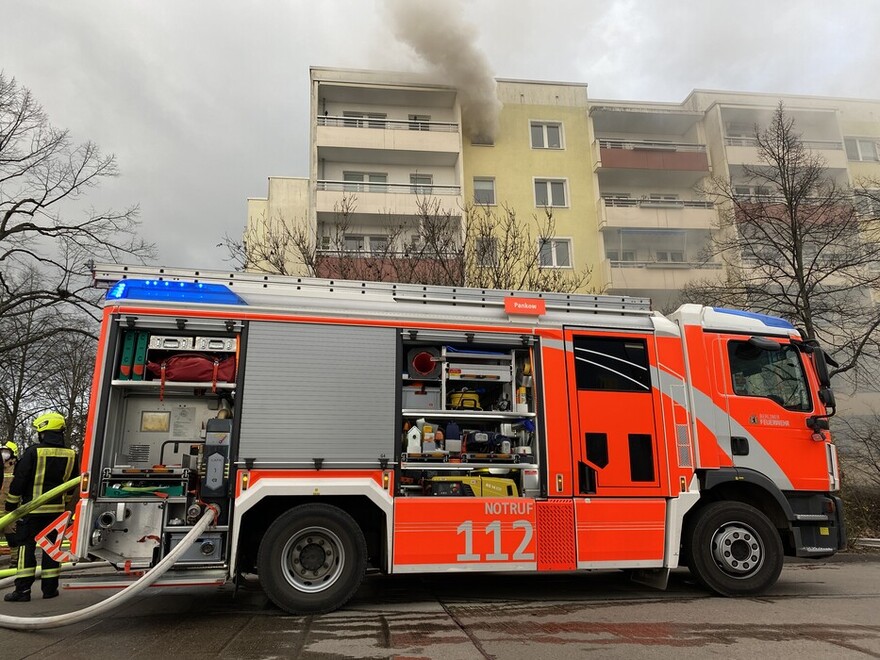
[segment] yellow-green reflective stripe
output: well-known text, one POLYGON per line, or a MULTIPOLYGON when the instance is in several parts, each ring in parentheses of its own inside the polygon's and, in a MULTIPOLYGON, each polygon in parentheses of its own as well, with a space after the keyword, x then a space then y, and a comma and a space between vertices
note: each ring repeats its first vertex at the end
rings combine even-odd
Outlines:
POLYGON ((12 503, 16 503, 20 502, 22 496, 18 495, 7 494, 6 499, 7 502, 12 503))
POLYGON ((44 569, 41 573, 41 578, 46 578, 57 577, 60 573, 60 569, 44 569))
POLYGON ((43 484, 45 478, 46 460, 46 455, 43 450, 37 450, 37 463, 33 488, 32 495, 32 499, 36 499, 42 494, 43 484))
POLYGON ((38 456, 42 455, 48 457, 70 457, 72 450, 65 448, 42 447, 38 449, 38 456))
POLYGON ((28 577, 35 576, 35 568, 25 569, 19 570, 16 574, 16 578, 24 577, 28 577))

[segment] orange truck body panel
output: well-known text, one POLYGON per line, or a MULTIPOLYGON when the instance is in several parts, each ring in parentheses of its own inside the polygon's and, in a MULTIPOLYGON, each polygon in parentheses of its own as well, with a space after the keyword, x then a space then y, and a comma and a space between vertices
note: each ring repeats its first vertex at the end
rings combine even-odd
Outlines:
MULTIPOLYGON (((755 471, 784 491, 829 492, 827 441, 813 441, 806 419, 825 412, 815 394, 820 385, 806 353, 802 357, 812 403, 809 410, 788 410, 769 398, 736 395, 729 357, 731 342, 743 342, 758 330, 719 331, 702 325, 697 310, 670 321, 658 315, 642 315, 637 323, 618 322, 590 325, 588 316, 577 317, 577 323, 540 320, 551 308, 542 301, 530 306, 528 297, 502 306, 510 316, 485 320, 408 318, 404 315, 291 311, 264 308, 204 309, 120 301, 105 307, 82 462, 84 473, 95 468, 100 450, 99 408, 104 403, 114 357, 107 347, 111 330, 124 317, 167 319, 182 318, 220 322, 298 324, 399 329, 408 332, 492 334, 516 349, 519 337, 528 339, 527 355, 534 367, 534 418, 539 444, 531 455, 540 478, 540 490, 504 497, 403 496, 399 456, 388 456, 389 466, 341 469, 259 464, 260 457, 231 457, 229 528, 232 557, 237 543, 238 506, 269 482, 276 495, 286 482, 300 494, 304 484, 314 485, 314 495, 323 498, 367 485, 372 501, 383 510, 387 524, 386 572, 499 571, 561 571, 596 568, 658 568, 675 566, 683 516, 699 497, 700 477, 722 469, 755 471), (593 346, 611 339, 644 356, 643 374, 619 376, 633 382, 630 389, 585 387, 577 378, 579 361, 592 364, 593 346), (732 448, 741 436, 747 440, 748 455, 738 455, 732 448), (243 464, 256 458, 258 466, 243 464)), ((795 339, 796 333, 770 329, 766 335, 785 346, 795 339)), ((88 554, 87 540, 83 532, 73 538, 75 552, 88 554)), ((89 515, 84 502, 95 499, 95 489, 83 493, 77 517, 89 515)), ((247 361, 248 345, 239 345, 235 354, 247 361)))

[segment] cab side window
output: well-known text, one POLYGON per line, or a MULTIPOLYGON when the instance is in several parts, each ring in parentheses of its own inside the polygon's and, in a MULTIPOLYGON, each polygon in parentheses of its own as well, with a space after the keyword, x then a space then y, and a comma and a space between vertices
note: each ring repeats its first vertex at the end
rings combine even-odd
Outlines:
POLYGON ((728 348, 733 390, 736 395, 769 398, 788 410, 808 412, 812 409, 808 386, 798 351, 790 345, 783 345, 779 351, 769 351, 753 345, 747 341, 729 341, 728 348))
POLYGON ((595 337, 574 336, 575 377, 577 388, 581 390, 594 390, 636 392, 651 392, 651 379, 646 341, 641 339, 595 337))

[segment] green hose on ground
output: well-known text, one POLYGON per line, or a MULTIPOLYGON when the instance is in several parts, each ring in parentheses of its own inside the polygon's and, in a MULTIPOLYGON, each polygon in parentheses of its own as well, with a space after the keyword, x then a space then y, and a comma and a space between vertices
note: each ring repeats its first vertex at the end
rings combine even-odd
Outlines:
POLYGON ((0 531, 12 524, 22 517, 28 514, 40 506, 71 489, 80 483, 82 476, 78 476, 46 492, 39 497, 20 506, 15 510, 0 517, 0 531))

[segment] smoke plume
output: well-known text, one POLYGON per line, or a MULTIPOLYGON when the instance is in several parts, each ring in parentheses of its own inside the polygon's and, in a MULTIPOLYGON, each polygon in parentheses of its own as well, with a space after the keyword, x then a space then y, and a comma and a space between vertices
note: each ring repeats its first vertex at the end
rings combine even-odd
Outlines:
POLYGON ((455 87, 459 92, 464 132, 475 142, 493 142, 498 128, 498 117, 501 106, 496 94, 496 85, 486 55, 476 47, 477 33, 475 27, 463 23, 460 19, 462 8, 459 2, 449 2, 417 0, 385 0, 395 37, 408 45, 431 66, 449 84, 455 87))

